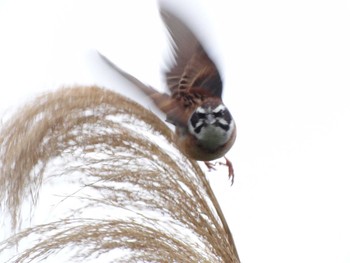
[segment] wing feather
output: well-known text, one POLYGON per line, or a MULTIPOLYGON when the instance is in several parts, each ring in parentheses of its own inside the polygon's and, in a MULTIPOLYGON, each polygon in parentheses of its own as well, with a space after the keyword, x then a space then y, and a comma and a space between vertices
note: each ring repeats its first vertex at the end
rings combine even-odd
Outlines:
POLYGON ((175 63, 170 66, 169 70, 165 71, 165 76, 167 84, 172 94, 175 94, 182 91, 190 92, 190 88, 203 88, 208 95, 222 98, 221 97, 222 91, 222 81, 216 65, 210 58, 198 39, 191 29, 180 19, 170 11, 161 6, 160 14, 168 30, 172 47, 172 51, 175 58, 175 63))
POLYGON ((132 84, 142 91, 148 96, 152 99, 156 106, 161 110, 166 113, 172 109, 174 108, 174 104, 173 100, 168 94, 162 93, 159 92, 152 87, 143 83, 139 80, 131 75, 127 73, 118 67, 112 62, 110 60, 100 53, 99 52, 100 57, 113 69, 126 79, 132 84))

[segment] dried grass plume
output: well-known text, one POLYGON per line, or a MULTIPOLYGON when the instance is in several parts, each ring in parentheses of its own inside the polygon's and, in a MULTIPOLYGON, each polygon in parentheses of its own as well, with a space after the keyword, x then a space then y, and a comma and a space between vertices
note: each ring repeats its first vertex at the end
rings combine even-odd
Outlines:
POLYGON ((141 106, 111 91, 92 86, 65 88, 42 95, 24 106, 0 128, 0 197, 2 214, 8 215, 14 234, 0 244, 0 258, 13 262, 35 262, 51 260, 60 262, 239 262, 237 252, 229 229, 216 199, 203 173, 195 161, 189 160, 177 150, 172 137, 172 131, 156 116, 141 106), (23 223, 29 212, 34 219, 28 226, 23 223), (44 212, 40 212, 40 207, 44 207, 44 212))

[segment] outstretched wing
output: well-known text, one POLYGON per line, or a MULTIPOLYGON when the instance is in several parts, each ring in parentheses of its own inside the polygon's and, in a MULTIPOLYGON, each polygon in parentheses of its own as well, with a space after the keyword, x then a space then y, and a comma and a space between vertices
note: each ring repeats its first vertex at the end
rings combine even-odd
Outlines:
POLYGON ((201 89, 202 93, 206 93, 207 95, 221 98, 222 90, 222 81, 217 68, 204 49, 198 39, 189 27, 175 15, 161 6, 161 16, 169 32, 175 59, 175 63, 165 72, 166 82, 172 94, 177 94, 180 92, 191 92, 192 88, 201 89))
POLYGON ((174 107, 173 104, 173 100, 168 94, 162 93, 159 92, 150 86, 147 85, 138 80, 138 79, 127 73, 118 67, 107 58, 105 56, 98 52, 98 53, 103 60, 112 68, 118 73, 126 79, 152 99, 156 106, 165 113, 169 112, 174 107))
POLYGON ((180 101, 167 94, 158 92, 153 88, 143 83, 136 78, 129 74, 124 71, 118 67, 107 58, 100 53, 98 53, 103 60, 117 73, 123 77, 127 80, 137 88, 150 97, 158 108, 165 113, 167 117, 167 121, 173 124, 178 127, 180 126, 184 127, 187 125, 188 115, 191 111, 190 107, 185 106, 183 100, 187 98, 181 98, 182 102, 178 103, 180 101))

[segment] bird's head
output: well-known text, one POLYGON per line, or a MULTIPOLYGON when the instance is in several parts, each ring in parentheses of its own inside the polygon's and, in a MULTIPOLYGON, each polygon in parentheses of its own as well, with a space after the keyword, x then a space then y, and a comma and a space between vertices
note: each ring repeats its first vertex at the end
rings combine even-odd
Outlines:
POLYGON ((209 149, 215 149, 223 145, 229 141, 233 134, 235 129, 235 124, 233 119, 229 111, 224 104, 220 103, 216 103, 208 102, 210 103, 205 103, 196 108, 196 110, 192 114, 189 120, 188 124, 189 132, 196 137, 203 146, 209 149))

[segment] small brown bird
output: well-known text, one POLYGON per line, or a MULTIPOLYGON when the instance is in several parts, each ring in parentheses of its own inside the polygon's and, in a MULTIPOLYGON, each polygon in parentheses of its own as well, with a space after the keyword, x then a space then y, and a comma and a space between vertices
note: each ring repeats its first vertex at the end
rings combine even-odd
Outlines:
MULTIPOLYGON (((120 74, 130 81, 152 99, 157 107, 167 115, 166 121, 172 123, 176 128, 176 142, 180 149, 190 158, 197 160, 204 161, 208 168, 213 168, 213 165, 209 161, 217 159, 225 155, 230 149, 234 143, 236 136, 236 125, 229 111, 222 101, 222 81, 216 65, 212 61, 191 29, 176 16, 167 10, 161 7, 160 14, 170 34, 175 61, 174 65, 170 66, 170 69, 164 72, 167 84, 171 95, 158 92, 153 88, 146 85, 127 73, 123 71, 116 66, 105 57, 100 54, 103 59, 120 74)), ((234 174, 231 162, 225 157, 229 172, 229 177, 233 184, 234 174)))

